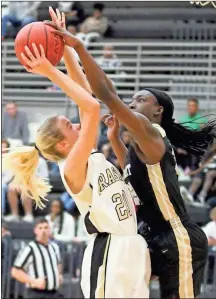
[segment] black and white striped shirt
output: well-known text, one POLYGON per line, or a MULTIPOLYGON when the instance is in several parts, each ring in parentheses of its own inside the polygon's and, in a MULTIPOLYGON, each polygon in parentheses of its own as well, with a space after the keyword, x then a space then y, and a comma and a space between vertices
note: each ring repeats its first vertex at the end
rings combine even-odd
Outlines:
POLYGON ((28 273, 29 276, 34 279, 37 278, 41 278, 45 277, 46 283, 46 290, 57 290, 59 287, 59 271, 58 266, 61 262, 59 247, 56 243, 50 241, 47 246, 40 243, 36 241, 32 241, 23 249, 21 249, 14 263, 14 267, 23 270, 28 273))

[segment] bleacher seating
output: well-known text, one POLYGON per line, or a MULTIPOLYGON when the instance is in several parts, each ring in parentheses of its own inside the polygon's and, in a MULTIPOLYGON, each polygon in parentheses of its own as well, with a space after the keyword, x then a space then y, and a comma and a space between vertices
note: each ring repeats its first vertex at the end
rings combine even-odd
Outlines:
MULTIPOLYGON (((201 109, 216 110, 215 104, 216 82, 216 47, 215 43, 206 41, 205 43, 196 41, 191 42, 185 41, 163 41, 159 40, 142 42, 135 40, 120 42, 112 39, 111 41, 115 48, 115 52, 123 64, 118 70, 127 73, 122 79, 116 74, 109 74, 110 78, 115 81, 115 86, 119 95, 127 102, 129 102, 133 94, 137 91, 145 87, 153 87, 163 89, 169 92, 175 102, 176 107, 180 112, 185 106, 186 100, 190 97, 197 97, 201 102, 201 109)), ((13 42, 5 42, 2 45, 2 93, 3 103, 9 100, 16 100, 21 106, 30 107, 34 106, 34 114, 29 113, 32 122, 39 122, 36 118, 37 114, 40 113, 40 121, 47 116, 47 112, 52 113, 52 109, 59 107, 66 110, 68 116, 74 107, 69 103, 67 103, 65 95, 60 91, 50 91, 48 92, 46 88, 52 85, 51 81, 36 75, 28 74, 20 64, 15 55, 13 42)), ((104 44, 109 43, 109 42, 94 43, 90 44, 92 55, 96 58, 102 55, 104 44)), ((65 70, 64 66, 60 64, 59 69, 65 70)))
MULTIPOLYGON (((195 5, 191 5, 189 1, 140 1, 142 2, 134 1, 112 1, 110 2, 106 2, 106 6, 104 13, 110 21, 113 37, 120 38, 146 38, 150 39, 159 38, 165 38, 165 39, 173 37, 179 28, 179 21, 183 21, 185 27, 188 32, 191 26, 188 21, 195 20, 194 28, 198 22, 206 22, 207 31, 214 32, 213 37, 210 33, 205 37, 211 40, 216 36, 215 25, 215 9, 210 5, 201 8, 195 5)), ((92 11, 92 2, 81 2, 86 12, 89 16, 92 11)))
MULTIPOLYGON (((186 33, 191 31, 191 38, 194 31, 200 23, 205 23, 205 24, 207 35, 204 34, 205 39, 212 40, 216 37, 215 16, 215 10, 211 4, 204 7, 200 7, 195 5, 191 5, 189 1, 118 1, 111 1, 105 3, 106 7, 103 13, 108 17, 112 30, 112 36, 118 38, 146 38, 151 39, 158 38, 162 38, 166 39, 175 36, 175 32, 182 29, 180 23, 183 21, 186 33), (194 24, 190 24, 191 20, 195 21, 194 24)), ((55 9, 59 3, 56 1, 42 1, 38 9, 39 22, 49 18, 48 8, 51 4, 55 9)), ((85 11, 86 16, 91 15, 92 11, 93 1, 83 1, 82 5, 85 11)), ((14 37, 16 31, 12 28, 9 29, 9 37, 14 37)), ((3 3, 3 15, 7 10, 8 0, 3 3)), ((200 30, 200 36, 203 35, 200 30)))

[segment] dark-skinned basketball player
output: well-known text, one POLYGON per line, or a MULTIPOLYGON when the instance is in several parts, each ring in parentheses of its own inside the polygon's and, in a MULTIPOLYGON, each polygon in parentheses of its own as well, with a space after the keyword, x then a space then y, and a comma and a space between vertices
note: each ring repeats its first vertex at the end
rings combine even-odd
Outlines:
MULTIPOLYGON (((207 240, 201 229, 189 218, 179 191, 178 178, 176 171, 176 164, 172 146, 180 147, 201 157, 216 136, 216 121, 214 120, 208 123, 198 131, 192 131, 174 122, 173 117, 174 106, 171 98, 164 92, 151 88, 147 88, 135 94, 129 107, 122 102, 109 79, 97 64, 79 39, 59 27, 57 33, 63 37, 66 44, 74 48, 79 56, 92 89, 97 98, 104 102, 116 118, 131 133, 131 146, 127 151, 117 134, 111 141, 114 150, 124 171, 126 182, 134 187, 139 199, 138 217, 150 227, 149 247, 151 251, 152 273, 160 277, 161 297, 165 299, 194 298, 200 294, 200 288, 204 269, 207 257, 207 240)), ((107 124, 113 119, 108 116, 103 119, 107 124)), ((141 228, 140 233, 143 233, 141 228)))

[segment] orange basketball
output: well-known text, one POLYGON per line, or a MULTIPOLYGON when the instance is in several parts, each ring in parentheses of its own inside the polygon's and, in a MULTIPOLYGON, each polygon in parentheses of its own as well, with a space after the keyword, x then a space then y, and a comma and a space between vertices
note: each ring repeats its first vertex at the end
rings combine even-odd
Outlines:
POLYGON ((47 25, 42 22, 34 22, 27 25, 20 30, 17 35, 15 41, 15 49, 16 55, 19 60, 21 64, 26 65, 22 59, 21 55, 22 51, 25 55, 26 53, 24 47, 27 45, 34 54, 32 43, 35 43, 40 52, 39 44, 40 46, 40 43, 43 47, 47 58, 54 66, 58 64, 62 57, 64 49, 64 43, 61 37, 54 33, 55 29, 47 25))

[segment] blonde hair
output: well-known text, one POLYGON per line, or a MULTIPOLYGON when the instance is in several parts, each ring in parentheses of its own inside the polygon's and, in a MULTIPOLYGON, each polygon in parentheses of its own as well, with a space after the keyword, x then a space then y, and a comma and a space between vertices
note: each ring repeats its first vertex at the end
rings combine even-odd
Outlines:
POLYGON ((21 189, 21 198, 23 199, 27 196, 31 197, 35 202, 37 207, 41 208, 45 207, 44 203, 42 202, 50 191, 51 187, 45 178, 36 177, 36 173, 39 161, 39 152, 48 160, 56 162, 63 158, 57 151, 55 147, 56 143, 64 139, 63 135, 57 127, 57 116, 47 119, 45 122, 39 129, 37 133, 36 140, 36 144, 39 151, 34 147, 30 147, 26 146, 14 149, 10 153, 3 155, 2 165, 4 170, 9 170, 14 174, 12 185, 17 186, 21 189))

